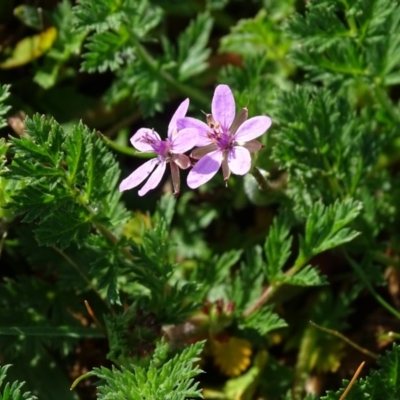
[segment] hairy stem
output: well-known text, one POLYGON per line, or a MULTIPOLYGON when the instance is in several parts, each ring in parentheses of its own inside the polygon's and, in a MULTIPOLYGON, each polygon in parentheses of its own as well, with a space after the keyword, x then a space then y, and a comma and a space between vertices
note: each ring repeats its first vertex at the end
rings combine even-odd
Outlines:
MULTIPOLYGON (((259 298, 247 309, 243 313, 242 315, 245 319, 255 312, 269 301, 271 298, 279 289, 285 282, 285 278, 282 281, 274 283, 268 287, 264 290, 259 298)), ((311 256, 306 259, 302 257, 298 257, 295 263, 290 269, 285 272, 285 276, 288 277, 292 276, 305 266, 311 256)))

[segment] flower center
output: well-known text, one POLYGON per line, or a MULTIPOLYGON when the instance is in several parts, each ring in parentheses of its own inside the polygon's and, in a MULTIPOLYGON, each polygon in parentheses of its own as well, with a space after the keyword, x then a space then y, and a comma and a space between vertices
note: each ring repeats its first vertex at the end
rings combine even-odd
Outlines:
POLYGON ((232 148, 232 138, 229 129, 225 129, 217 122, 216 122, 210 113, 207 117, 207 123, 211 130, 211 131, 207 133, 208 138, 218 146, 222 150, 226 150, 232 148))
POLYGON ((170 156, 171 144, 168 138, 165 140, 159 140, 149 135, 145 135, 142 140, 150 144, 154 151, 158 156, 160 158, 165 161, 168 161, 170 156))

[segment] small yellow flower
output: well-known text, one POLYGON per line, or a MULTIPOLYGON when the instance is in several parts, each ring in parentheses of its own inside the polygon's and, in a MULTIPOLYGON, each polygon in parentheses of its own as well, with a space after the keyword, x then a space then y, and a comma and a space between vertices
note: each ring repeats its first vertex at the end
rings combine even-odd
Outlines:
POLYGON ((227 341, 218 341, 214 339, 211 339, 210 344, 211 352, 214 358, 214 362, 220 371, 224 374, 231 377, 238 376, 250 366, 252 351, 250 342, 244 339, 234 337, 230 337, 227 341))

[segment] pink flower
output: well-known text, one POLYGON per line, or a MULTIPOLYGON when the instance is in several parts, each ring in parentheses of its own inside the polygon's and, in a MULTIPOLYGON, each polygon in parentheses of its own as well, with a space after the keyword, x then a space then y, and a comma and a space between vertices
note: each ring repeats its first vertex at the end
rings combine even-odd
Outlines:
POLYGON ((235 118, 235 102, 231 89, 226 85, 218 85, 215 90, 212 102, 212 114, 207 114, 207 124, 194 118, 186 117, 178 120, 178 129, 194 128, 198 130, 198 139, 195 146, 201 146, 192 152, 191 157, 199 160, 189 173, 187 181, 189 187, 194 189, 207 182, 214 176, 221 166, 224 179, 227 183, 231 173, 238 175, 243 175, 250 171, 251 159, 250 153, 262 149, 262 144, 254 139, 262 135, 271 125, 271 119, 266 116, 259 116, 247 119, 248 113, 247 108, 243 108, 235 118))
POLYGON ((150 190, 155 188, 160 182, 164 174, 168 162, 170 164, 173 187, 175 196, 179 195, 180 187, 180 177, 179 168, 185 169, 191 166, 190 158, 182 153, 191 149, 196 145, 198 133, 196 129, 192 128, 184 128, 178 132, 177 121, 185 116, 189 105, 189 99, 185 99, 180 105, 174 114, 168 126, 168 136, 166 140, 161 140, 160 136, 154 130, 146 128, 141 128, 132 136, 130 140, 133 146, 138 150, 142 152, 155 152, 157 157, 146 162, 121 182, 119 189, 121 192, 139 186, 148 176, 149 178, 145 184, 138 192, 139 196, 143 196, 150 190))

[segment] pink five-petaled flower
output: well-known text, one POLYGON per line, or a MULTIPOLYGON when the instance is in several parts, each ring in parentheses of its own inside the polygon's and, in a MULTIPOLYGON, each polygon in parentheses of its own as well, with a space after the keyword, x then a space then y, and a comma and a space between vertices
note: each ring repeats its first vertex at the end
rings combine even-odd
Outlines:
POLYGON ((166 140, 161 140, 160 136, 154 130, 146 128, 141 128, 132 136, 130 140, 133 146, 138 150, 142 152, 155 152, 158 156, 146 162, 121 182, 119 189, 121 192, 135 187, 140 184, 150 175, 148 180, 138 193, 141 196, 145 195, 148 191, 155 188, 160 182, 165 171, 167 162, 170 164, 172 180, 175 196, 179 195, 180 185, 180 180, 179 167, 185 169, 191 166, 190 158, 183 153, 191 149, 196 145, 198 133, 196 129, 190 128, 184 128, 178 132, 177 121, 185 116, 189 105, 189 99, 185 99, 180 105, 174 114, 168 126, 168 136, 166 140))
POLYGON ((271 125, 271 119, 266 116, 259 116, 247 119, 248 113, 247 108, 243 108, 235 118, 235 102, 231 89, 226 85, 218 85, 215 90, 212 102, 212 114, 207 114, 207 124, 199 120, 188 117, 178 120, 178 129, 195 128, 199 131, 197 144, 198 148, 192 152, 191 157, 199 160, 189 173, 187 181, 189 187, 194 189, 207 182, 214 176, 221 166, 225 182, 227 182, 231 173, 238 175, 245 175, 251 169, 251 158, 250 153, 262 149, 262 144, 254 139, 262 135, 271 125))

